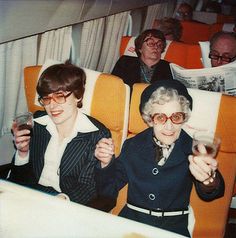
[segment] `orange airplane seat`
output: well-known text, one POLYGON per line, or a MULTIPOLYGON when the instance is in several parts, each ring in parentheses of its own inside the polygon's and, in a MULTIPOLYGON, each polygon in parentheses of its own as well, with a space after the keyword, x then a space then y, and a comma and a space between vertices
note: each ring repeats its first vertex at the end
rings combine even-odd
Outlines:
POLYGON ((210 25, 202 23, 191 21, 183 21, 181 22, 183 29, 181 40, 182 41, 185 43, 197 43, 200 41, 205 41, 209 40, 210 32, 210 25))

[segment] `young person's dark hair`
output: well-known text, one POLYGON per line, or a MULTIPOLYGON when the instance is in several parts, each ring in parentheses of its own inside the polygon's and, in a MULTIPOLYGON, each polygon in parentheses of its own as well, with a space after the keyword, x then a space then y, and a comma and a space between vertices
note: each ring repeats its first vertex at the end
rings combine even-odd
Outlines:
POLYGON ((80 68, 74 65, 67 62, 66 64, 59 64, 53 65, 47 68, 41 75, 38 82, 37 87, 36 89, 39 96, 39 97, 43 97, 49 95, 47 94, 53 93, 59 91, 64 91, 64 92, 68 91, 72 92, 75 96, 76 98, 81 99, 78 103, 78 107, 81 108, 82 106, 82 101, 85 89, 86 77, 85 72, 80 68))

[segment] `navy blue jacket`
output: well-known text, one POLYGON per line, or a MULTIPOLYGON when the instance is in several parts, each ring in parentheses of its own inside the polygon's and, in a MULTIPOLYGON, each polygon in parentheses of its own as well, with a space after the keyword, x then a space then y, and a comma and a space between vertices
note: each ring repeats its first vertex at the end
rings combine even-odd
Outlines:
MULTIPOLYGON (((137 206, 153 210, 161 209, 159 210, 169 211, 187 209, 189 205, 190 198, 193 182, 195 183, 198 195, 203 199, 208 201, 224 195, 224 182, 219 172, 218 173, 221 182, 219 187, 211 193, 207 193, 202 190, 199 182, 194 179, 190 172, 189 167, 188 155, 191 154, 192 140, 188 134, 182 130, 179 138, 176 142, 174 148, 166 162, 163 166, 158 166, 155 160, 155 144, 153 140, 153 127, 147 129, 124 143, 120 156, 112 161, 108 166, 102 169, 96 168, 96 179, 100 194, 113 197, 117 197, 118 191, 128 183, 128 202, 137 206)), ((185 219, 174 223, 184 223, 172 229, 171 225, 161 224, 157 222, 157 218, 132 210, 125 206, 121 212, 121 216, 180 233, 184 235, 188 235, 187 228, 187 216, 169 217, 165 219, 169 220, 178 219, 185 219)))

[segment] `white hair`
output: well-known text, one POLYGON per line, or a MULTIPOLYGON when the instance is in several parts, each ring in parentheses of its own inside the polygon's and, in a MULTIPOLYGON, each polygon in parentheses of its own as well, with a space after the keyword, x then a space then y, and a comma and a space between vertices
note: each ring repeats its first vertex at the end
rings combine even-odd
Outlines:
POLYGON ((190 108, 190 102, 183 96, 178 94, 177 90, 171 88, 159 87, 153 92, 149 99, 145 104, 142 111, 142 117, 145 123, 146 123, 150 126, 153 126, 151 115, 153 105, 155 104, 159 104, 162 105, 168 102, 173 101, 178 101, 180 104, 182 111, 182 112, 186 113, 186 118, 188 119, 190 116, 191 111, 190 108))

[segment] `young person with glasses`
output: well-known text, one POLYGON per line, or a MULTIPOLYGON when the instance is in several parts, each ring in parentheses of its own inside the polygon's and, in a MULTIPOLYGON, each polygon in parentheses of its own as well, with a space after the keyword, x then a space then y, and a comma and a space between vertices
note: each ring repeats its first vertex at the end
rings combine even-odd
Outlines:
POLYGON ((99 159, 96 169, 96 175, 97 185, 100 194, 117 197, 119 190, 128 183, 128 193, 127 202, 119 215, 133 220, 164 229, 189 237, 191 233, 187 228, 193 226, 194 221, 192 212, 189 208, 191 190, 194 183, 198 196, 203 200, 210 201, 224 195, 224 181, 218 169, 218 165, 217 160, 208 155, 200 156, 192 156, 192 139, 182 128, 184 124, 189 118, 193 102, 185 86, 177 80, 161 80, 152 84, 145 89, 142 94, 139 109, 144 121, 148 124, 149 128, 129 139, 124 144, 120 156, 115 159, 112 156, 110 150, 111 145, 109 139, 103 139, 99 142, 95 152, 96 157, 99 159))
POLYGON ((131 87, 131 90, 134 83, 152 83, 160 79, 172 79, 172 76, 170 68, 169 63, 161 58, 161 54, 164 52, 166 45, 166 40, 164 35, 161 31, 154 29, 148 29, 141 33, 135 40, 135 51, 138 57, 127 56, 125 55, 121 56, 114 67, 112 74, 113 74, 123 79, 123 81, 131 87))
POLYGON ((215 67, 227 64, 232 62, 236 60, 236 33, 234 32, 227 32, 221 31, 216 33, 211 37, 210 42, 210 49, 209 58, 211 59, 211 63, 212 67, 215 67))
POLYGON ((79 110, 82 106, 83 97, 85 89, 86 75, 82 69, 71 64, 67 63, 49 66, 40 76, 37 86, 37 92, 39 96, 39 102, 45 109, 46 113, 34 119, 33 136, 29 136, 29 130, 18 130, 14 121, 12 127, 15 145, 17 150, 13 160, 9 180, 33 188, 82 204, 87 204, 92 199, 96 197, 96 189, 94 177, 94 168, 96 161, 94 156, 94 152, 97 142, 102 138, 111 136, 110 131, 102 124, 93 118, 84 114, 79 110))

